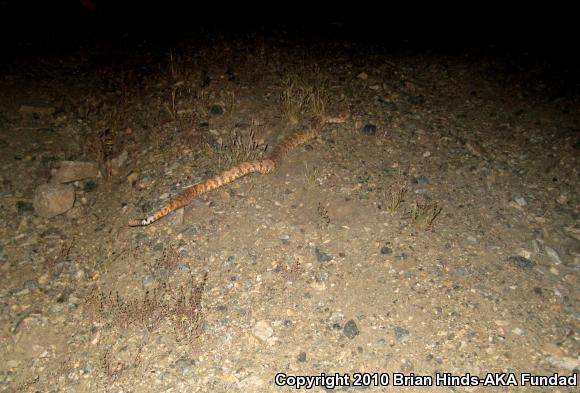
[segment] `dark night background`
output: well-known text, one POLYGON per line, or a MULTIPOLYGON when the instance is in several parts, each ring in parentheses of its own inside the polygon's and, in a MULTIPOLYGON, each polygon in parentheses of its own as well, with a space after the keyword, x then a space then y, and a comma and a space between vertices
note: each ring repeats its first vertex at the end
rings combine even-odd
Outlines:
POLYGON ((534 67, 546 83, 554 83, 568 95, 578 93, 580 80, 577 36, 578 30, 572 6, 551 5, 512 5, 490 2, 471 2, 463 4, 422 4, 418 2, 384 2, 380 5, 373 2, 268 2, 263 4, 246 2, 161 1, 157 2, 96 0, 90 1, 5 1, 0 1, 0 40, 3 50, 0 54, 4 65, 33 61, 41 55, 59 56, 104 45, 121 52, 137 54, 144 48, 151 53, 165 54, 175 45, 223 39, 234 39, 256 33, 268 36, 284 36, 289 43, 301 45, 323 45, 348 41, 357 43, 359 50, 374 52, 435 53, 463 56, 468 53, 476 62, 478 58, 506 60, 521 73, 534 67))
POLYGON ((181 40, 186 34, 226 32, 234 34, 261 29, 267 32, 283 28, 297 34, 310 35, 311 39, 352 39, 377 45, 387 45, 403 41, 409 48, 454 48, 483 47, 491 44, 510 50, 526 50, 542 55, 556 54, 561 59, 570 59, 576 56, 577 27, 572 6, 564 7, 560 5, 512 5, 489 2, 471 2, 457 5, 423 4, 419 2, 343 2, 268 2, 261 4, 242 2, 161 1, 157 2, 93 0, 94 9, 80 1, 5 1, 0 1, 0 19, 4 44, 29 42, 44 44, 56 41, 67 42, 89 37, 102 39, 119 32, 129 33, 135 37, 171 41, 181 40))

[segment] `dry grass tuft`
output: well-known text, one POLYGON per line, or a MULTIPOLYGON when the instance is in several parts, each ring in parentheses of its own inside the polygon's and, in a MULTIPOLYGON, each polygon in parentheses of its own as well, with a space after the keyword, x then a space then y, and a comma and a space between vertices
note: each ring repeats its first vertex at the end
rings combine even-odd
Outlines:
POLYGON ((318 80, 311 82, 307 82, 297 77, 290 77, 285 81, 281 96, 281 102, 282 110, 288 120, 293 124, 299 123, 304 114, 323 115, 326 111, 329 99, 329 95, 325 83, 318 80))
POLYGON ((152 290, 148 290, 135 299, 127 299, 121 296, 118 292, 98 293, 89 300, 89 304, 94 311, 93 317, 114 327, 124 329, 135 327, 143 329, 150 333, 158 330, 164 321, 172 326, 178 340, 190 342, 199 336, 202 313, 202 299, 207 279, 206 272, 200 283, 196 284, 193 279, 177 288, 162 284, 152 290))
POLYGON ((423 229, 427 231, 433 230, 433 225, 435 220, 439 215, 442 209, 437 203, 430 203, 414 202, 411 209, 411 216, 416 225, 423 229))
POLYGON ((383 196, 382 198, 388 211, 392 213, 396 212, 404 201, 404 198, 408 190, 406 177, 399 171, 397 178, 393 184, 389 188, 383 192, 383 196))
POLYGON ((252 125, 249 132, 245 133, 235 130, 226 138, 219 137, 215 149, 217 157, 218 166, 220 170, 227 169, 244 161, 260 159, 265 153, 267 146, 263 140, 258 140, 255 135, 257 125, 252 125))

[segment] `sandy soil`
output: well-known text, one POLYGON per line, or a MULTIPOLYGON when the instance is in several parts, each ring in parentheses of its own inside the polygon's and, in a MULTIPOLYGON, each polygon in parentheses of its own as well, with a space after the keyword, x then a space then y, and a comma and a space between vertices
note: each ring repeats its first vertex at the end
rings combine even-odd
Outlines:
MULTIPOLYGON (((449 392, 507 391, 564 392, 575 388, 451 386, 393 386, 395 373, 420 376, 502 373, 520 378, 522 373, 571 376, 580 369, 578 270, 580 266, 578 98, 540 63, 488 50, 452 52, 380 51, 348 42, 314 47, 274 37, 253 37, 185 43, 168 49, 123 45, 81 48, 72 55, 47 55, 38 60, 8 65, 0 82, 0 309, 0 392, 165 392, 296 391, 274 385, 275 374, 306 375, 367 373, 389 373, 389 387, 368 387, 372 391, 449 392), (295 149, 272 175, 252 175, 199 198, 183 209, 146 228, 130 228, 127 223, 152 211, 181 190, 220 171, 235 148, 218 149, 236 131, 271 148, 284 137, 307 128, 314 109, 307 104, 296 125, 291 123, 280 99, 290 82, 318 88, 331 116, 348 109, 352 117, 344 124, 327 126, 319 139, 295 149), (31 205, 36 187, 47 182, 62 160, 99 162, 102 176, 74 182, 76 198, 73 209, 47 220, 38 216, 31 205), (49 114, 21 112, 22 105, 52 109, 49 114), (108 128, 113 136, 104 145, 98 134, 108 128), (116 159, 111 176, 106 175, 109 159, 116 159)), ((312 392, 331 391, 329 386, 313 388, 312 392)), ((365 387, 341 388, 337 391, 354 391, 365 387)))

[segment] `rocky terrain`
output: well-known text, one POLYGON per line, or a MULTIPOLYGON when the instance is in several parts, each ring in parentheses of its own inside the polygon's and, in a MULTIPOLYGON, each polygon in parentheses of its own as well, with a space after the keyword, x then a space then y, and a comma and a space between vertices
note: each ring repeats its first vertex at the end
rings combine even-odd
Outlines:
MULTIPOLYGON (((166 47, 147 42, 136 44, 124 35, 107 44, 87 45, 30 58, 18 57, 1 68, 0 84, 0 392, 291 392, 296 388, 275 386, 275 375, 376 374, 369 387, 337 387, 336 391, 483 392, 572 392, 578 387, 417 386, 420 378, 407 380, 407 386, 393 387, 395 373, 422 376, 500 373, 520 378, 521 374, 573 376, 580 369, 579 310, 580 227, 579 172, 580 134, 578 88, 564 71, 554 72, 548 63, 491 47, 456 50, 379 49, 344 39, 314 44, 279 33, 186 40, 166 47), (128 221, 145 216, 184 189, 241 161, 266 154, 284 137, 306 129, 313 115, 350 112, 347 123, 326 126, 320 138, 292 151, 274 174, 251 175, 198 198, 186 207, 147 227, 131 228, 128 221)), ((314 387, 313 392, 333 391, 329 385, 314 387)))

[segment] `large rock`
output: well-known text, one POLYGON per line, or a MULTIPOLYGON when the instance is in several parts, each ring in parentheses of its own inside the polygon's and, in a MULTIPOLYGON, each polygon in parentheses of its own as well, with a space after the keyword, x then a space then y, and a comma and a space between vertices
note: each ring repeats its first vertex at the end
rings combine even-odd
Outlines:
POLYGON ((60 214, 64 213, 73 207, 75 197, 74 188, 72 185, 60 184, 45 184, 38 187, 35 192, 33 199, 33 205, 37 214, 45 218, 50 218, 60 214))
POLYGON ((99 165, 95 162, 67 161, 61 161, 60 166, 53 174, 53 181, 60 183, 67 183, 79 180, 98 177, 99 173, 99 165))

